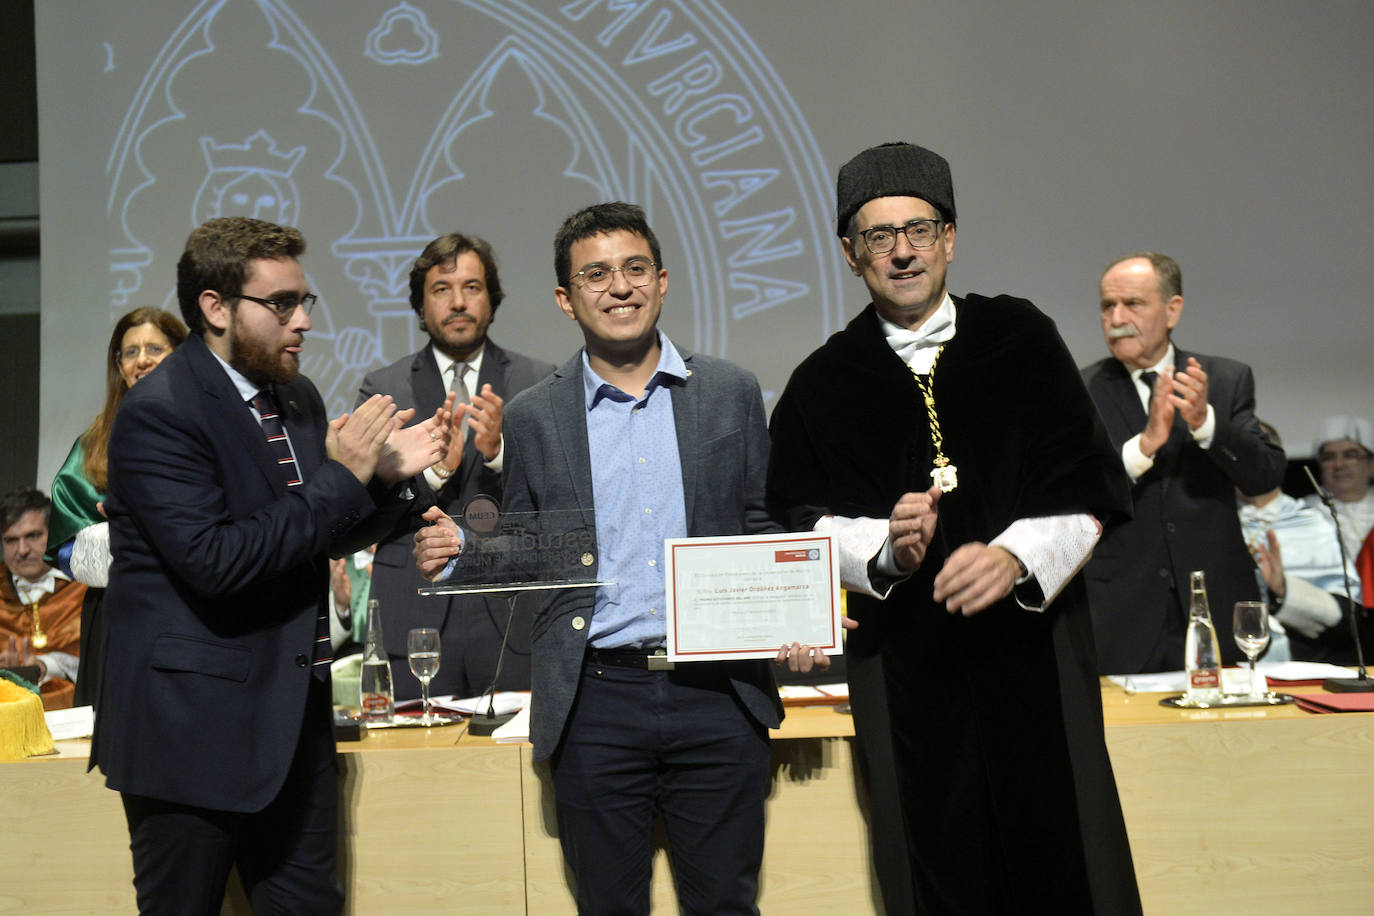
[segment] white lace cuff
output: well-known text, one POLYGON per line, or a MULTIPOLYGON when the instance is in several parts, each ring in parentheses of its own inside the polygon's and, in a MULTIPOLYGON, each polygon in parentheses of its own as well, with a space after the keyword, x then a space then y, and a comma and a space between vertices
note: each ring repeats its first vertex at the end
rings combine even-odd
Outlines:
POLYGON ((1079 514, 1017 519, 989 545, 1003 547, 1017 557, 1035 579, 1043 595, 1043 604, 1029 605, 1017 596, 1018 603, 1027 610, 1040 611, 1050 604, 1063 588, 1087 561, 1101 534, 1100 527, 1090 514, 1079 514))
POLYGON ((108 585, 109 570, 112 563, 112 556, 109 544, 109 522, 99 522, 80 530, 74 540, 70 563, 74 579, 91 587, 104 588, 108 585))
POLYGON ((876 584, 869 576, 869 564, 886 546, 888 535, 888 520, 864 517, 854 518, 835 516, 822 516, 814 526, 815 532, 832 535, 838 548, 841 582, 846 589, 878 598, 885 598, 895 584, 906 576, 900 573, 893 577, 884 577, 876 584))

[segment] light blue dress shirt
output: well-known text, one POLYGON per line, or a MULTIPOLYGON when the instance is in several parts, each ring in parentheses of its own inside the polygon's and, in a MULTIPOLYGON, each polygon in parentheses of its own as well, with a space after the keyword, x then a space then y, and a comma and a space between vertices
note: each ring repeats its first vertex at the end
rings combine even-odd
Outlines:
POLYGON ((660 331, 661 356, 642 399, 636 399, 594 373, 583 350, 583 374, 599 559, 598 576, 617 584, 598 587, 588 639, 593 648, 656 648, 666 642, 664 559, 664 539, 688 536, 681 468, 671 390, 687 380, 686 364, 667 336, 660 331))

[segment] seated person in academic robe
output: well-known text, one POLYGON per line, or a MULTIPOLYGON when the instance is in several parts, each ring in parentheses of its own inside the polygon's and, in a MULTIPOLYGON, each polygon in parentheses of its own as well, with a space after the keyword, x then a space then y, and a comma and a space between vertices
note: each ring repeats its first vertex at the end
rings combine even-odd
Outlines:
POLYGON ((71 707, 80 651, 81 611, 86 588, 43 560, 48 540, 49 499, 40 491, 24 486, 6 495, 0 503, 0 524, 3 528, 4 565, 0 566, 0 668, 36 667, 45 710, 71 707))

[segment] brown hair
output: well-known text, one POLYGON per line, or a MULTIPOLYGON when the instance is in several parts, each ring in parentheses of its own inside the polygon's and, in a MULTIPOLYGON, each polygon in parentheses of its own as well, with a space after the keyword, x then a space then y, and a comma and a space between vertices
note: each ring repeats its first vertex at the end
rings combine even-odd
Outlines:
POLYGON ((107 350, 105 406, 82 436, 82 445, 85 452, 83 470, 86 477, 98 491, 104 492, 108 482, 108 444, 116 412, 128 387, 120 370, 120 353, 124 336, 131 329, 146 324, 154 325, 165 336, 174 348, 183 343, 188 334, 187 328, 181 320, 169 312, 153 307, 140 307, 122 316, 114 326, 107 350))
POLYGON ((201 292, 214 290, 227 299, 238 297, 248 277, 249 262, 254 260, 297 258, 305 252, 305 242, 299 230, 247 217, 219 217, 207 221, 191 232, 177 266, 177 296, 182 317, 193 333, 204 333, 205 326, 199 303, 201 292))
POLYGON ((443 235, 431 241, 413 263, 409 276, 409 300, 424 329, 424 288, 428 271, 433 267, 450 262, 466 252, 474 252, 483 266, 488 297, 493 318, 504 297, 495 256, 489 243, 481 238, 454 232, 443 235))

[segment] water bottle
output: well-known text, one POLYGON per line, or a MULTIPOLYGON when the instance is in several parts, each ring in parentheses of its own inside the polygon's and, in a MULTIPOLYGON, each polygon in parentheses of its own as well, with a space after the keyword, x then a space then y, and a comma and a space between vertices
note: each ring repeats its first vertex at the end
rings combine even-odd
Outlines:
POLYGON ((1205 577, 1203 571, 1193 571, 1190 576, 1190 600, 1189 619, 1185 644, 1185 668, 1187 676, 1186 699, 1194 703, 1211 705, 1220 701, 1222 694, 1221 667, 1220 653, 1215 629, 1211 618, 1205 584, 1205 577))
POLYGON ((369 723, 391 723, 394 712, 394 701, 391 666, 383 644, 378 600, 372 599, 368 601, 366 634, 360 680, 360 704, 362 721, 369 723))

